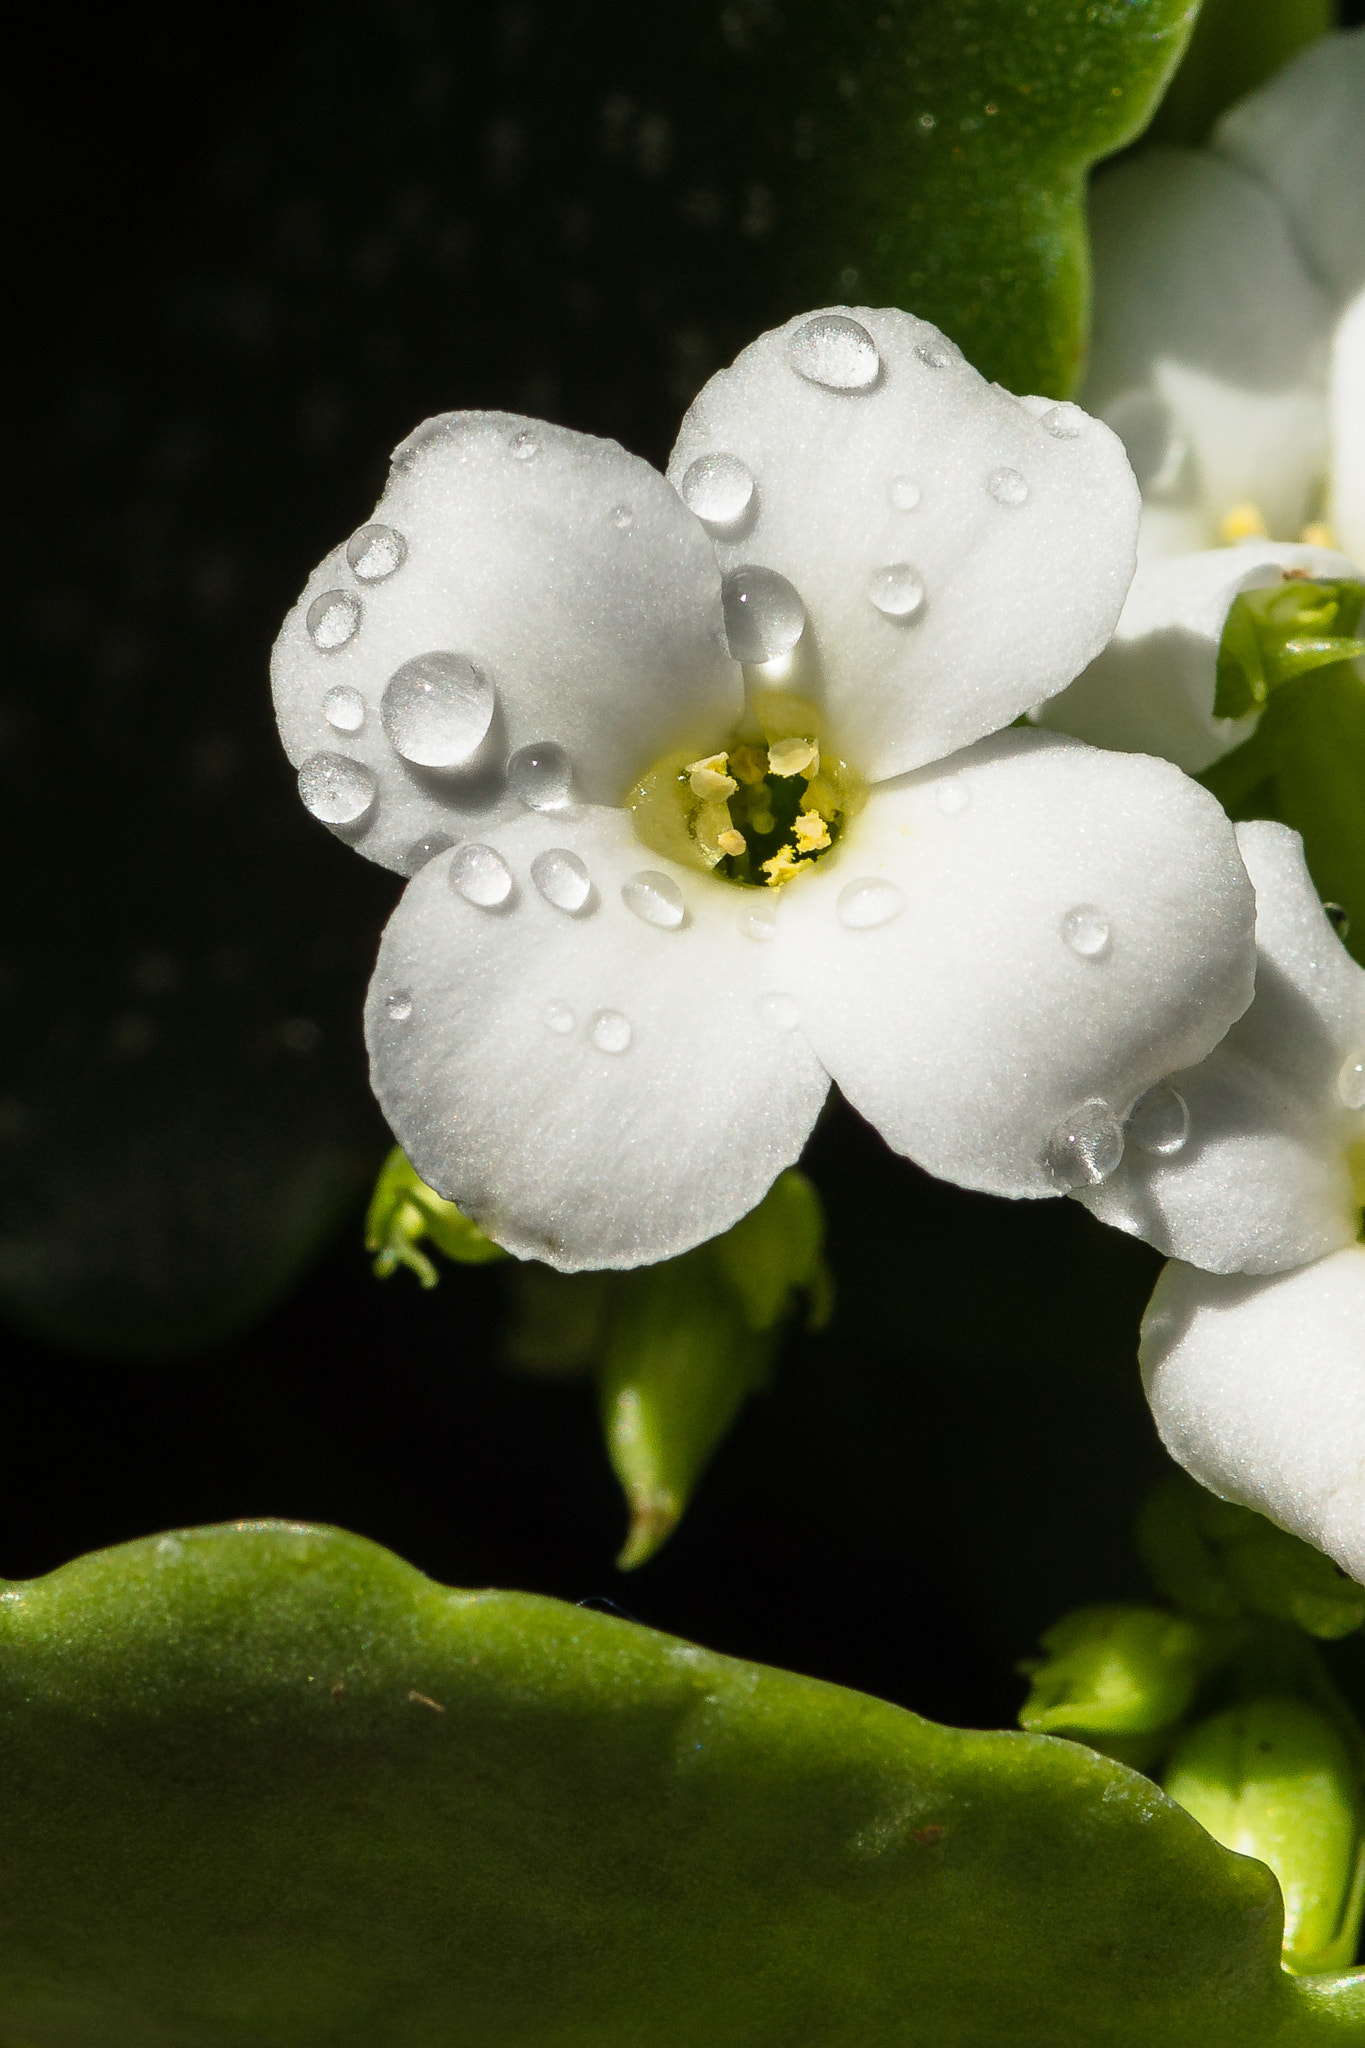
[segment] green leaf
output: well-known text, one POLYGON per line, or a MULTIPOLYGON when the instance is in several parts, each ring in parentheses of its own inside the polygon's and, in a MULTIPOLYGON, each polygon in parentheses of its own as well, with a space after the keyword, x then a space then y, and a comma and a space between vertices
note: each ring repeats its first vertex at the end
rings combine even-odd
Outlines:
POLYGON ((1365 608, 1365 586, 1356 581, 1317 582, 1291 574, 1272 586, 1241 593, 1232 603, 1221 637, 1216 671, 1215 716, 1236 719, 1264 706, 1271 692, 1286 682, 1336 664, 1350 662, 1365 653, 1365 640, 1352 638, 1365 608))
POLYGON ((1301 48, 1334 29, 1336 13, 1331 0, 1205 0, 1189 49, 1151 126, 1151 139, 1164 143, 1193 145, 1202 144, 1217 117, 1236 101, 1266 82, 1301 48))
POLYGON ((1279 1893, 1262 1865, 1228 1853, 1146 1781, 1078 1746, 1038 1737, 945 1730, 878 1700, 723 1658, 613 1618, 526 1595, 443 1590, 374 1545, 334 1531, 250 1523, 141 1542, 88 1558, 0 1596, 0 1712, 6 1760, 0 1893, 0 2038, 32 2048, 467 2048, 809 2048, 1082 2048, 1297 2048, 1365 2041, 1365 1982, 1353 1975, 1296 1980, 1279 1969, 1279 1893))

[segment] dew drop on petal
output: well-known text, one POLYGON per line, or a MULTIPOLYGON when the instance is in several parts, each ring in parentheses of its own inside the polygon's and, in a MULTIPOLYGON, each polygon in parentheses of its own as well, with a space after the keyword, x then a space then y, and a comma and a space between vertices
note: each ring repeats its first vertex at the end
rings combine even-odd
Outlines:
POLYGON ((1044 1152, 1044 1163, 1058 1189, 1067 1190, 1098 1185, 1110 1177, 1122 1160, 1125 1134, 1108 1103, 1099 1098, 1091 1098, 1083 1103, 1053 1131, 1044 1152))
POLYGON ((688 509, 708 527, 724 530, 737 524, 747 512, 752 502, 755 486, 753 474, 739 457, 724 453, 702 455, 692 462, 682 478, 680 494, 688 509))
POLYGON ((313 817, 328 825, 353 825, 364 817, 375 801, 378 786, 374 774, 363 764, 337 753, 319 752, 308 757, 299 768, 298 785, 303 804, 313 817))
POLYGON ((985 480, 985 489, 998 503, 1010 507, 1022 506, 1029 496, 1029 486, 1024 477, 1015 469, 1004 467, 991 472, 985 480))
POLYGON ((624 531, 629 529, 633 522, 634 515, 632 506, 622 503, 613 507, 609 515, 610 522, 617 530, 624 531))
POLYGON ((569 849, 551 848, 537 855, 531 865, 531 878, 540 895, 555 908, 571 914, 581 910, 588 900, 592 887, 590 875, 583 861, 569 849))
POLYGON ((359 528, 347 544, 346 554, 347 562, 358 580, 367 583, 379 582, 393 575, 403 564, 407 556, 407 542, 403 535, 393 528, 381 523, 372 523, 359 528))
POLYGON ((355 636, 361 623, 362 607, 359 599, 351 591, 333 590, 321 594, 311 604, 306 615, 307 631, 316 648, 324 652, 334 651, 345 645, 355 636))
POLYGON ((895 619, 909 619, 922 610, 925 598, 924 584, 918 573, 910 564, 902 562, 886 566, 876 571, 870 579, 868 594, 874 606, 886 616, 895 619))
POLYGON ((737 919, 737 928, 742 935, 753 941, 761 943, 771 942, 777 935, 777 922, 773 915, 763 910, 756 909, 743 911, 737 919))
POLYGON ((1068 911, 1061 922, 1061 935, 1068 948, 1079 957, 1092 960, 1102 958, 1108 951, 1111 938, 1111 927, 1104 915, 1092 905, 1079 905, 1068 911))
POLYGON ((1340 1069, 1337 1079, 1337 1092, 1344 1106, 1352 1110, 1365 1109, 1365 1050, 1356 1050, 1350 1054, 1340 1069))
POLYGON ((938 784, 935 791, 935 799, 938 809, 948 815, 957 815, 967 808, 971 800, 970 791, 964 780, 959 776, 950 778, 938 784))
POLYGON ((841 890, 837 900, 836 911, 839 922, 848 930, 862 930, 884 925, 898 916, 905 907, 905 893, 893 882, 884 878, 868 877, 852 881, 841 890))
POLYGON ((436 832, 422 836, 408 848, 403 860, 403 872, 410 877, 414 875, 432 859, 451 848, 456 841, 450 834, 436 832))
POLYGON ((521 748, 509 760, 507 772, 508 784, 514 794, 531 810, 545 812, 562 808, 568 800, 572 778, 571 763, 565 750, 553 741, 539 741, 521 748))
POLYGON ((542 1014, 543 1021, 549 1029, 559 1035, 567 1035, 573 1031, 575 1020, 574 1013, 568 1004, 558 999, 553 999, 545 1005, 542 1014))
POLYGON ((438 650, 410 659, 396 670, 385 689, 381 704, 381 720, 387 737, 397 753, 412 765, 440 769, 459 767, 471 760, 489 731, 496 707, 496 694, 491 683, 463 655, 438 650))
POLYGON ((622 885, 621 894, 625 906, 644 922, 662 929, 675 930, 682 924, 685 908, 681 889, 672 877, 661 871, 644 870, 635 874, 622 885))
POLYGON ((945 345, 916 345, 915 355, 925 367, 935 370, 949 368, 954 360, 954 355, 945 345))
POLYGON ((389 1019, 395 1022, 406 1022, 411 1018, 413 1011, 413 1004, 410 991, 406 989, 396 989, 388 994, 385 1000, 385 1010, 389 1019))
POLYGON ((352 733, 360 730, 364 722, 366 711, 365 701, 359 691, 347 685, 336 685, 327 691, 323 700, 323 712, 327 723, 337 732, 352 733))
POLYGON ((632 1030, 629 1022, 621 1013, 611 1010, 602 1010, 595 1015, 590 1026, 589 1035, 593 1044, 601 1051, 612 1054, 623 1054, 631 1044, 632 1030))
POLYGON ((513 436, 508 444, 513 457, 520 461, 530 461, 539 454, 541 445, 539 436, 532 429, 522 429, 513 436))
POLYGON ((899 475, 891 480, 888 493, 891 504, 895 509, 906 511, 913 510, 919 505, 921 498, 921 490, 919 484, 909 476, 899 475))
POLYGON ((513 890, 513 878, 507 864, 496 850, 484 844, 469 842, 456 847, 449 866, 449 879, 452 886, 466 901, 480 908, 495 908, 505 903, 513 890))
POLYGON ((1188 1139, 1190 1127, 1190 1113, 1184 1097, 1168 1083, 1162 1081, 1146 1091, 1133 1108, 1127 1123, 1127 1138, 1144 1152, 1161 1157, 1173 1156, 1182 1150, 1188 1139))
POLYGON ((1323 904, 1323 911, 1339 939, 1345 942, 1350 932, 1350 915, 1343 906, 1336 902, 1326 901, 1323 904))
POLYGON ((788 345, 788 359, 793 369, 806 381, 834 391, 855 392, 867 390, 876 382, 882 365, 874 339, 860 323, 843 314, 822 314, 805 321, 794 333, 788 345))
POLYGON ((1087 415, 1081 407, 1069 402, 1061 402, 1040 415, 1038 423, 1053 437, 1062 440, 1077 439, 1082 435, 1088 422, 1087 415))
POLYGON ((759 1022, 767 1028, 779 1032, 787 1032, 796 1028, 799 1022, 799 1010, 796 1001, 790 994, 773 992, 762 995, 757 999, 755 1007, 759 1022))
POLYGON ((731 655, 740 663, 759 664, 790 652, 800 637, 806 620, 804 603, 792 585, 776 572, 761 566, 743 566, 725 577, 722 592, 725 626, 731 655))

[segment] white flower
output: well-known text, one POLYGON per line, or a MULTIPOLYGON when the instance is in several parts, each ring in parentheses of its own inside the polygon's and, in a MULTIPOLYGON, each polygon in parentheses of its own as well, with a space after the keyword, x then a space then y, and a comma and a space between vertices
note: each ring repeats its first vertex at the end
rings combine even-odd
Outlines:
POLYGON ((1069 681, 1109 637, 1131 572, 1138 503, 1119 442, 1075 407, 1013 397, 983 381, 936 330, 901 312, 836 309, 766 334, 704 389, 686 418, 666 479, 613 444, 502 414, 454 414, 429 422, 400 447, 375 519, 320 565, 282 631, 273 663, 278 717, 308 808, 364 852, 413 876, 384 936, 366 1016, 374 1087, 418 1172, 512 1251, 563 1267, 630 1266, 673 1255, 731 1225, 800 1152, 832 1078, 896 1149, 959 1183, 1016 1196, 1051 1196, 1112 1168, 1130 1106, 1163 1076, 1208 1053, 1251 997, 1253 900, 1230 828, 1215 803, 1171 766, 1004 726, 1069 681))

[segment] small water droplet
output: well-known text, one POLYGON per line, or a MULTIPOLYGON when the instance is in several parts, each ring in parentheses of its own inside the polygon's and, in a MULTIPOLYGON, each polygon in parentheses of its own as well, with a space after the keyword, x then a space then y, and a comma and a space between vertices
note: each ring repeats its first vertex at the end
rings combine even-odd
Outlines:
POLYGON ((513 436, 508 444, 514 459, 521 461, 530 461, 539 454, 541 445, 539 435, 530 429, 522 429, 513 436))
POLYGON ((1161 1082, 1148 1089, 1139 1099, 1128 1118, 1127 1137, 1143 1151, 1156 1156, 1172 1156, 1182 1150, 1189 1136, 1190 1115, 1187 1103, 1181 1094, 1167 1082, 1161 1082))
POLYGON ((1091 1098, 1083 1103, 1055 1129, 1045 1148, 1044 1163, 1058 1189, 1067 1191, 1085 1186, 1097 1186, 1110 1177, 1122 1160, 1125 1136, 1109 1105, 1100 1098, 1091 1098))
POLYGON ((923 609, 925 598, 924 584, 918 573, 910 564, 902 562, 889 565, 876 571, 870 579, 868 593, 871 602, 885 616, 898 620, 912 618, 923 609))
POLYGON ((574 1013, 568 1004, 557 998, 546 1004, 542 1012, 543 1021, 549 1029, 559 1035, 567 1035, 573 1031, 575 1020, 574 1013))
POLYGON ((916 345, 915 355, 925 367, 935 370, 941 370, 951 366, 954 360, 954 353, 943 345, 916 345))
POLYGON ((323 593, 312 602, 306 616, 306 627, 313 644, 322 652, 335 651, 349 642, 359 630, 362 616, 362 607, 359 599, 349 591, 333 590, 323 593))
POLYGON ((868 390, 877 380, 882 365, 874 339, 860 323, 843 314, 821 314, 804 322, 794 333, 788 345, 788 359, 793 369, 806 381, 834 391, 855 392, 868 390))
POLYGON ((1080 905, 1069 910, 1063 918, 1060 929, 1063 940, 1073 953, 1084 959, 1099 959, 1108 952, 1111 938, 1111 926, 1101 911, 1090 905, 1080 905))
POLYGON ((592 1043, 601 1051, 612 1054, 623 1054, 631 1044, 632 1030, 629 1022, 621 1013, 611 1010, 601 1010, 592 1019, 589 1033, 592 1043))
POLYGON ((626 907, 644 922, 663 929, 674 930, 681 925, 686 912, 681 889, 672 877, 661 871, 644 870, 635 874, 622 886, 621 895, 626 907))
POLYGON ((799 1022, 799 1009, 795 1000, 790 994, 773 992, 762 995, 757 999, 755 1007, 759 1022, 767 1028, 779 1032, 788 1032, 795 1029, 799 1022))
POLYGON ((513 892, 513 878, 507 864, 496 850, 484 844, 469 842, 456 847, 449 866, 449 880, 454 889, 469 903, 482 908, 495 908, 505 903, 513 892))
POLYGON ((425 835, 410 845, 404 857, 403 872, 410 877, 417 873, 435 857, 451 848, 455 842, 449 834, 437 832, 425 835))
POLYGON ((508 785, 523 804, 534 811, 545 812, 561 809, 569 799, 572 777, 571 763, 564 749, 553 741, 539 741, 521 748, 509 760, 507 773, 508 785))
POLYGON ((531 864, 531 878, 540 895, 555 908, 570 914, 578 913, 588 901, 592 887, 590 875, 583 861, 572 851, 562 848, 551 848, 537 855, 531 864))
POLYGON ((406 538, 396 530, 382 523, 370 523, 358 529, 347 544, 346 555, 348 563, 358 580, 367 583, 381 582, 391 576, 403 565, 408 553, 406 538))
POLYGON ((749 469, 738 457, 723 452, 700 456, 689 466, 682 479, 680 493, 685 504, 706 526, 723 531, 736 525, 750 509, 756 483, 749 469))
POLYGON ((786 579, 764 566, 743 566, 725 577, 722 593, 725 625, 730 652, 740 663, 759 664, 790 652, 805 629, 805 607, 798 593, 786 579))
POLYGON ((906 899, 900 887, 890 880, 876 877, 864 877, 851 882, 842 889, 837 899, 836 912, 839 922, 848 930, 869 929, 889 923, 903 911, 906 899))
POLYGON ((936 786, 935 797, 938 808, 947 815, 957 815, 967 808, 971 799, 970 790, 961 777, 952 777, 936 786))
POLYGON ((1053 437, 1062 440, 1076 440, 1083 434, 1088 423, 1088 417, 1081 407, 1069 402, 1061 402, 1039 416, 1039 424, 1053 437))
POLYGON ((307 810, 319 821, 331 825, 351 825, 360 821, 373 805, 377 792, 377 779, 365 765, 337 753, 319 752, 307 758, 300 767, 298 781, 300 795, 307 810))
POLYGON ((760 909, 742 911, 736 921, 739 932, 748 939, 760 943, 772 942, 777 937, 777 924, 775 915, 760 909))
POLYGON ((1356 1050, 1349 1056, 1340 1069, 1337 1080, 1337 1092, 1343 1104, 1349 1109, 1358 1110, 1365 1108, 1365 1050, 1356 1050))
POLYGON ((629 529, 633 522, 634 515, 632 507, 626 504, 618 504, 612 508, 609 516, 611 524, 617 529, 623 531, 629 529))
POLYGON ((1347 939, 1350 929, 1350 916, 1342 905, 1329 901, 1323 903, 1323 910, 1337 935, 1343 942, 1347 939))
POLYGON ((888 493, 891 504, 895 509, 906 511, 915 509, 921 501, 921 490, 919 484, 909 476, 899 475, 891 480, 888 493))
POLYGON ((463 656, 452 652, 436 651, 410 659, 396 670, 385 689, 381 703, 381 721, 390 743, 403 759, 417 766, 447 769, 465 765, 477 751, 488 732, 496 707, 496 694, 491 683, 463 656))
POLYGON ((411 1018, 413 1011, 413 1003, 409 989, 398 989, 389 993, 385 1000, 386 1015, 394 1022, 406 1022, 411 1018))
POLYGON ((359 691, 344 685, 337 685, 327 691, 322 702, 325 720, 336 731, 350 733, 360 730, 364 722, 366 711, 365 701, 359 691))
POLYGON ((1020 507, 1029 497, 1029 486, 1024 477, 1016 470, 1006 467, 990 472, 985 481, 986 491, 1000 504, 1010 507, 1020 507))

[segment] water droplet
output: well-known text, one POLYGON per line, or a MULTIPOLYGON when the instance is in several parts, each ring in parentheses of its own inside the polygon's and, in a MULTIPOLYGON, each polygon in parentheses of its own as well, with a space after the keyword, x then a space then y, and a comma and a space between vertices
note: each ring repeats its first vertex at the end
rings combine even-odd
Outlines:
POLYGON ((493 685, 462 655, 441 650, 418 656, 399 666, 386 686, 381 704, 381 721, 390 743, 404 760, 419 766, 441 769, 455 768, 469 762, 488 733, 497 703, 493 685))
POLYGON ((509 447, 514 459, 521 461, 530 461, 539 454, 541 445, 539 436, 532 429, 522 429, 511 438, 509 447))
POLYGON ((739 932, 748 939, 761 943, 771 942, 777 935, 777 924, 775 916, 764 910, 757 909, 741 912, 736 921, 739 932))
POLYGON ((306 616, 307 631, 315 646, 323 652, 335 651, 346 644, 355 636, 361 623, 362 607, 359 599, 349 591, 333 590, 323 593, 312 602, 306 616))
POLYGON ((633 522, 634 515, 633 508, 626 504, 618 504, 612 508, 609 516, 611 524, 617 529, 623 531, 629 529, 633 522))
POLYGON ((468 842, 456 848, 449 865, 449 879, 454 889, 469 903, 482 908, 496 908, 507 901, 513 890, 513 877, 505 862, 495 849, 483 844, 468 842))
POLYGON ((1044 1163, 1058 1189, 1067 1190, 1102 1184, 1117 1168, 1123 1156, 1124 1134, 1108 1103, 1099 1098, 1091 1098, 1083 1103, 1055 1129, 1045 1148, 1044 1163))
POLYGON ((949 815, 957 815, 967 808, 971 799, 970 790, 961 777, 953 777, 936 785, 935 798, 939 810, 949 815))
POLYGON ((805 607, 798 593, 786 579, 766 567, 744 566, 725 577, 722 593, 725 625, 730 652, 740 663, 761 664, 791 651, 805 627, 805 607))
POLYGON ((1055 405, 1039 416, 1039 424, 1053 437, 1062 440, 1076 440, 1083 434, 1088 423, 1088 417, 1081 407, 1069 402, 1064 402, 1055 405))
POLYGON ((386 1015, 394 1022, 406 1022, 411 1018, 413 1011, 413 1004, 410 992, 406 989, 398 989, 389 993, 385 1000, 386 1015))
POLYGON ((885 616, 895 619, 909 619, 922 610, 925 598, 924 585, 918 573, 909 563, 900 562, 878 569, 869 580, 868 593, 871 602, 885 616))
POLYGON ((788 1032, 796 1028, 799 1022, 799 1010, 795 999, 787 993, 767 993, 758 998, 755 1007, 759 1022, 767 1028, 780 1032, 788 1032))
POLYGON ((394 574, 403 564, 407 556, 407 541, 401 533, 385 524, 371 523, 359 528, 347 544, 346 555, 348 564, 359 581, 376 584, 394 574))
POLYGON ((1090 905, 1080 905, 1069 910, 1062 921, 1060 929, 1063 940, 1073 953, 1085 959, 1099 959, 1108 952, 1111 938, 1110 923, 1098 909, 1090 905))
POLYGON ((737 456, 721 453, 700 456, 689 466, 682 479, 680 494, 687 507, 708 527, 724 530, 736 525, 750 509, 756 484, 749 469, 737 456))
POLYGON ((1349 1109, 1358 1110, 1365 1108, 1365 1051, 1357 1050, 1350 1055, 1341 1067, 1337 1080, 1337 1092, 1343 1104, 1349 1109))
POLYGON ((839 922, 848 930, 862 930, 884 925, 898 916, 905 907, 905 893, 893 882, 884 878, 866 877, 851 882, 842 889, 837 900, 836 911, 839 922))
POLYGON ((1323 903, 1323 910, 1337 935, 1343 942, 1347 939, 1350 929, 1350 916, 1342 905, 1329 901, 1323 903))
POLYGON ((601 1051, 612 1054, 623 1054, 631 1044, 632 1030, 628 1021, 621 1013, 611 1010, 601 1010, 592 1019, 589 1033, 592 1043, 601 1051))
POLYGON ((410 877, 414 875, 432 859, 451 848, 455 841, 450 835, 437 832, 426 835, 414 842, 408 849, 404 857, 403 870, 410 877))
POLYGON ((578 912, 588 901, 592 888, 591 878, 583 861, 572 851, 562 848, 551 848, 537 855, 531 864, 531 878, 540 895, 555 908, 570 914, 578 912))
POLYGON ((549 1029, 559 1035, 567 1035, 573 1031, 575 1020, 574 1013, 568 1004, 557 998, 546 1004, 542 1012, 543 1021, 549 1029))
POLYGON ((954 353, 946 347, 920 344, 915 347, 915 355, 924 366, 934 370, 940 370, 951 366, 954 360, 954 353))
POLYGON ((298 786, 303 803, 312 816, 328 825, 351 825, 360 821, 374 804, 378 781, 366 766, 340 754, 319 751, 308 757, 299 769, 298 786))
POLYGON ((1127 1137, 1144 1152, 1158 1156, 1171 1156, 1181 1151, 1187 1142, 1190 1126, 1190 1113, 1185 1099, 1169 1083, 1161 1082, 1146 1091, 1139 1099, 1128 1118, 1127 1137))
POLYGON ((985 489, 1000 504, 1010 507, 1020 507, 1029 497, 1029 486, 1024 477, 1016 470, 1006 467, 990 472, 985 481, 985 489))
POLYGON ((344 685, 337 685, 327 691, 322 702, 325 720, 337 732, 352 733, 360 730, 364 722, 366 710, 365 702, 359 691, 344 685))
POLYGON ((891 480, 888 493, 891 504, 896 509, 904 511, 914 510, 919 504, 921 499, 921 488, 915 480, 905 475, 898 475, 891 480))
POLYGON ((795 371, 805 380, 828 389, 847 392, 865 391, 876 382, 882 365, 874 339, 860 323, 843 314, 821 314, 802 323, 788 343, 788 360, 795 371))
POLYGON ((646 870, 636 873, 622 886, 621 895, 626 907, 644 922, 663 929, 676 930, 682 923, 686 909, 681 889, 672 877, 661 871, 646 870))
POLYGON ((508 763, 507 777, 510 790, 530 809, 544 813, 562 808, 568 800, 572 777, 570 760, 564 749, 554 742, 541 740, 517 750, 508 763))

